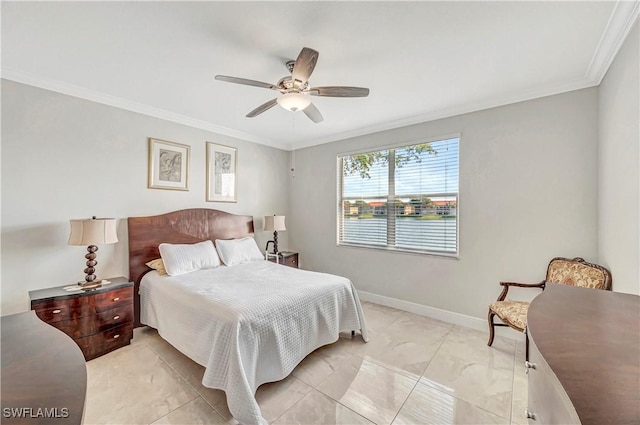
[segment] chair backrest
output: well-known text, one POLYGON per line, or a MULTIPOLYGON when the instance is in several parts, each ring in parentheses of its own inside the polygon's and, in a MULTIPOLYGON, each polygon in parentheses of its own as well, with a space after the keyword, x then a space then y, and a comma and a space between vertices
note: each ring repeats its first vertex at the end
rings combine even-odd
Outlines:
POLYGON ((586 262, 584 259, 578 257, 571 259, 556 257, 549 264, 546 278, 546 282, 568 285, 590 288, 607 290, 611 290, 612 279, 611 274, 607 269, 599 265, 586 262))

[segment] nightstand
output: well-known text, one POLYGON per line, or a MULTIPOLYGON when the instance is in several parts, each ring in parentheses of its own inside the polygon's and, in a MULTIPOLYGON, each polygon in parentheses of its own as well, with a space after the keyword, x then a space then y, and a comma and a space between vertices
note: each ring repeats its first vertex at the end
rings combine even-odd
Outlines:
POLYGON ((41 320, 59 329, 71 337, 81 349, 86 360, 93 359, 123 346, 128 345, 133 337, 133 322, 134 318, 133 305, 133 282, 123 277, 108 278, 111 283, 92 289, 84 289, 69 291, 63 289, 75 285, 69 285, 38 290, 30 291, 31 308, 41 320))
POLYGON ((277 254, 267 254, 267 259, 269 261, 295 268, 299 268, 298 257, 298 252, 292 252, 282 251, 277 254))

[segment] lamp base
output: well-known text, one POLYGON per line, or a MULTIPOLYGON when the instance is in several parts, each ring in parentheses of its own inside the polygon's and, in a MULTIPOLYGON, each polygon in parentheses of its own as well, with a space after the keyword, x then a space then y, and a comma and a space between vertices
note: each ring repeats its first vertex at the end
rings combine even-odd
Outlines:
POLYGON ((96 282, 95 267, 98 263, 96 259, 97 255, 98 247, 95 245, 89 245, 87 248, 88 253, 84 256, 87 260, 86 265, 87 266, 84 271, 86 275, 84 282, 78 282, 78 286, 87 287, 93 285, 99 284, 100 281, 96 282))
POLYGON ((273 243, 274 241, 273 248, 273 254, 275 254, 277 255, 279 251, 278 248, 278 235, 277 231, 274 231, 274 238, 273 243))

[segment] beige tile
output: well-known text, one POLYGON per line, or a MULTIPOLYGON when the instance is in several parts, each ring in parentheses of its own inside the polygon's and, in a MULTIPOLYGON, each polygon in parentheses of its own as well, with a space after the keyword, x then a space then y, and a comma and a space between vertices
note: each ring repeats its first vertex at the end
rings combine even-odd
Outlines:
POLYGON ((372 421, 379 424, 387 424, 391 422, 415 385, 416 380, 405 374, 394 372, 372 361, 354 356, 320 384, 317 389, 341 404, 372 421))
POLYGON ((403 313, 390 325, 384 329, 370 332, 370 343, 351 346, 351 352, 359 356, 373 359, 377 362, 390 368, 398 368, 415 375, 418 379, 424 372, 427 366, 451 329, 451 325, 424 317, 407 313, 403 313))
POLYGON ((413 424, 417 425, 432 424, 446 425, 452 424, 470 425, 509 424, 509 420, 490 413, 462 400, 457 399, 451 395, 423 384, 419 382, 392 423, 396 425, 406 425, 413 424))
POLYGON ((313 387, 317 386, 319 383, 331 374, 346 361, 351 358, 351 348, 348 343, 341 340, 333 344, 322 347, 309 355, 296 367, 292 373, 293 376, 313 387))
POLYGON ((407 336, 412 336, 419 337, 423 336, 428 338, 437 337, 445 337, 453 327, 452 324, 444 322, 427 317, 405 312, 391 326, 390 324, 388 331, 407 336))
POLYGON ((515 354, 516 366, 519 371, 525 372, 524 364, 526 356, 526 343, 524 338, 516 340, 516 345, 515 354))
POLYGON ((312 424, 319 425, 374 425, 372 422, 316 390, 313 390, 290 409, 275 422, 274 425, 308 425, 312 424))
POLYGON ((196 363, 178 350, 166 341, 159 337, 157 338, 159 339, 147 340, 147 343, 151 348, 155 352, 190 384, 195 387, 202 384, 201 383, 205 368, 196 363))
POLYGON ((277 382, 265 384, 259 387, 256 393, 256 399, 260 407, 262 415, 267 421, 272 422, 283 414, 312 390, 312 387, 306 384, 293 376, 289 376, 283 380, 277 382))
POLYGON ((440 390, 504 418, 509 418, 511 411, 511 401, 513 385, 514 355, 515 346, 514 342, 505 338, 495 338, 494 347, 487 347, 484 333, 468 329, 454 327, 451 331, 425 371, 421 382, 432 387, 440 390))
POLYGON ((151 340, 160 338, 160 337, 155 329, 146 326, 142 326, 144 327, 135 328, 133 332, 133 338, 131 342, 132 345, 136 345, 141 343, 145 343, 151 340))
POLYGON ((227 424, 227 421, 224 419, 209 406, 202 398, 199 397, 184 405, 165 416, 154 422, 152 425, 184 425, 227 424))
POLYGON ((220 390, 201 387, 205 389, 200 393, 203 399, 205 400, 229 423, 238 424, 238 423, 233 417, 228 408, 225 391, 220 390))
POLYGON ((87 373, 88 377, 85 424, 147 424, 156 420, 197 397, 197 393, 163 360, 145 344, 137 344, 122 348, 108 355, 100 357, 87 363, 87 373))
POLYGON ((516 353, 516 363, 514 369, 514 376, 512 402, 511 421, 512 424, 527 425, 528 421, 524 415, 524 411, 528 406, 528 375, 525 374, 524 359, 524 354, 520 360, 516 353))
POLYGON ((208 388, 202 385, 202 379, 206 368, 198 364, 193 361, 170 344, 160 337, 147 341, 148 345, 172 368, 186 380, 198 393, 208 403, 226 420, 234 419, 228 409, 225 392, 217 389, 208 388))
POLYGON ((459 326, 454 325, 447 336, 447 340, 466 345, 472 350, 489 351, 504 353, 512 356, 514 355, 516 342, 514 339, 504 337, 496 336, 491 347, 487 346, 488 336, 488 332, 483 332, 459 326))
POLYGON ((374 331, 381 330, 386 328, 399 319, 403 312, 399 310, 373 303, 366 302, 361 304, 364 312, 366 326, 368 331, 374 331))

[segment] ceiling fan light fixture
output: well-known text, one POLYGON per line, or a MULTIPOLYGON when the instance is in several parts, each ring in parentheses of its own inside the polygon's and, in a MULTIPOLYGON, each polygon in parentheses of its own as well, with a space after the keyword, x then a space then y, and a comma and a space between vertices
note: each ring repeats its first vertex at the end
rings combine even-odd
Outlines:
POLYGON ((299 111, 304 109, 310 105, 311 101, 308 96, 304 95, 300 93, 291 92, 283 95, 277 99, 277 103, 282 107, 287 110, 292 111, 299 111))

